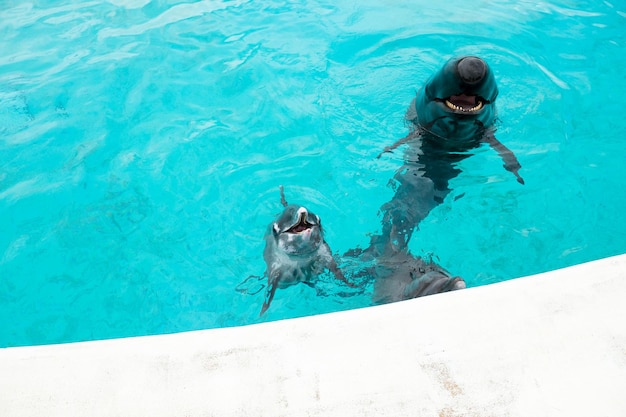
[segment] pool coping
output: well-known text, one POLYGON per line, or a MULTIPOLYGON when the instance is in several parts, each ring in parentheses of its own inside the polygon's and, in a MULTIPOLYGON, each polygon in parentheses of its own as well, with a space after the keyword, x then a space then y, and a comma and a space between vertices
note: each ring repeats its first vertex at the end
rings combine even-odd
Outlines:
POLYGON ((67 344, 0 349, 0 415, 5 416, 271 416, 389 416, 412 415, 437 416, 607 416, 626 415, 626 304, 626 254, 554 271, 485 286, 386 305, 247 326, 163 335, 67 344))

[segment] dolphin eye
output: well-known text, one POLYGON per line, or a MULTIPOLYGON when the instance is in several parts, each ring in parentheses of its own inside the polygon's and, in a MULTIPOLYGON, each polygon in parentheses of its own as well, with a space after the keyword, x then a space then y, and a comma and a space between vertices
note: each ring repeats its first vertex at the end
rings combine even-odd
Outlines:
POLYGON ((279 227, 277 223, 273 223, 273 232, 274 236, 278 236, 280 231, 279 227))
POLYGON ((317 224, 321 227, 321 219, 320 217, 316 215, 317 216, 315 216, 317 220, 317 224))

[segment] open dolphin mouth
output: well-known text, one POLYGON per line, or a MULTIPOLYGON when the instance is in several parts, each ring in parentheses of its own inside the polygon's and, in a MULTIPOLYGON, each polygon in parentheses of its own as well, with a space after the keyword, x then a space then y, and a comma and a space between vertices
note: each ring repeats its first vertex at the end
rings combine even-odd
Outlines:
POLYGON ((462 95, 454 95, 442 100, 446 106, 450 109, 454 111, 466 113, 474 113, 480 111, 483 107, 486 102, 483 98, 478 96, 461 94, 462 95))
POLYGON ((300 212, 299 215, 298 222, 285 231, 285 233, 289 233, 296 234, 300 233, 313 227, 314 225, 311 223, 307 221, 307 212, 300 212))

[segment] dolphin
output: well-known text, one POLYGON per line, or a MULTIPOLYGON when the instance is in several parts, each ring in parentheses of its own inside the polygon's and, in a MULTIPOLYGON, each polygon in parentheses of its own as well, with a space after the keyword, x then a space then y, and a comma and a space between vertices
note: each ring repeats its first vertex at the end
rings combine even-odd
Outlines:
POLYGON ((511 172, 520 184, 524 184, 524 180, 519 174, 520 164, 513 152, 496 139, 495 134, 497 85, 492 71, 485 61, 475 55, 450 59, 418 92, 407 110, 405 118, 411 128, 409 134, 392 145, 384 148, 378 157, 387 152, 391 152, 400 146, 406 144, 403 164, 396 173, 391 184, 395 192, 391 200, 381 206, 383 228, 382 236, 373 236, 371 247, 377 253, 383 253, 386 245, 393 245, 398 251, 406 248, 413 232, 421 220, 449 194, 448 182, 460 173, 457 163, 471 155, 469 151, 487 142, 503 159, 505 169, 511 172))
POLYGON ((350 287, 355 287, 344 276, 333 257, 331 249, 325 240, 320 217, 302 206, 287 203, 284 196, 284 189, 280 185, 281 200, 284 210, 268 227, 265 236, 264 258, 266 265, 266 273, 268 280, 268 284, 263 305, 260 312, 260 316, 268 309, 277 289, 283 289, 299 283, 304 283, 312 286, 316 277, 327 270, 350 287))

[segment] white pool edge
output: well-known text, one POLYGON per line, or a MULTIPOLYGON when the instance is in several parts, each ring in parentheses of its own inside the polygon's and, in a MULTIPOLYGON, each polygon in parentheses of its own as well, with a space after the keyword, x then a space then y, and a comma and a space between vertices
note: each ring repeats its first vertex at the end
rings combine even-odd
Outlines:
POLYGON ((241 327, 83 343, 0 349, 0 416, 365 416, 626 416, 626 254, 555 271, 486 286, 370 308, 241 327))

